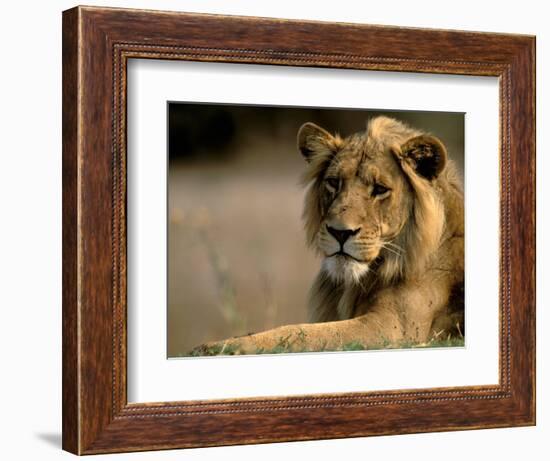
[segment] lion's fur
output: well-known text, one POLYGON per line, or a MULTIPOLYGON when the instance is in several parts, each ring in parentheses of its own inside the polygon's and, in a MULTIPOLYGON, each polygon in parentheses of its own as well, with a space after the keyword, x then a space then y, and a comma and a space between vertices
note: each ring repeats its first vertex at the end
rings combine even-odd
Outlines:
MULTIPOLYGON (((398 201, 409 201, 408 214, 399 233, 391 239, 393 246, 381 248, 378 258, 370 265, 369 270, 353 283, 337 279, 327 272, 324 264, 310 291, 309 316, 312 323, 348 319, 365 314, 377 298, 376 294, 382 290, 428 278, 424 283, 430 284, 429 277, 440 277, 433 269, 452 270, 452 282, 444 289, 449 295, 454 285, 463 283, 463 194, 460 180, 453 162, 449 159, 438 176, 432 180, 427 180, 415 171, 413 162, 403 156, 407 141, 425 134, 391 118, 379 117, 370 120, 365 132, 345 139, 321 131, 319 136, 314 136, 308 147, 316 153, 310 159, 302 181, 308 186, 303 214, 308 244, 318 251, 318 235, 325 218, 322 205, 323 181, 327 169, 332 162, 353 162, 354 156, 339 157, 339 153, 351 149, 373 157, 382 156, 391 157, 400 168, 391 170, 391 175, 402 174, 409 186, 392 192, 404 195, 398 201), (453 245, 445 245, 450 239, 454 240, 453 245)), ((363 219, 372 220, 378 217, 365 215, 363 219)))

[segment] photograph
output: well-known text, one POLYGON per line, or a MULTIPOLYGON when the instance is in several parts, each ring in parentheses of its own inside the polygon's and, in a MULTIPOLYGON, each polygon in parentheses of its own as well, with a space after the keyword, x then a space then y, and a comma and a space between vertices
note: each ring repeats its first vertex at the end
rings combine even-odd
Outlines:
POLYGON ((464 259, 464 113, 375 109, 241 105, 171 101, 167 103, 168 198, 167 358, 295 353, 314 353, 465 346, 464 259))

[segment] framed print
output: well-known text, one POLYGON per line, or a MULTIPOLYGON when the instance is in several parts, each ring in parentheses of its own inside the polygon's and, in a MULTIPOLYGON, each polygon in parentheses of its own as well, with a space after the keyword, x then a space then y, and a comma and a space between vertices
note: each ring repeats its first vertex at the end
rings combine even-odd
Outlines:
POLYGON ((528 36, 87 7, 79 7, 63 12, 63 449, 78 454, 85 454, 528 425, 535 424, 535 39, 528 36))

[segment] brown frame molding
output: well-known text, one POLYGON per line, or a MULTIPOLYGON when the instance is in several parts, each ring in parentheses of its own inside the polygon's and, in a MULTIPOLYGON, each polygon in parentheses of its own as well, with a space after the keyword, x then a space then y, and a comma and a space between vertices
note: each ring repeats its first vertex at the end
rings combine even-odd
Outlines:
POLYGON ((84 454, 405 433, 531 425, 535 424, 535 38, 531 36, 345 24, 88 7, 77 7, 63 12, 63 449, 78 454, 84 454), (501 240, 500 275, 500 383, 495 386, 485 386, 269 398, 128 404, 126 397, 126 165, 126 63, 131 58, 186 60, 495 76, 500 79, 501 240))

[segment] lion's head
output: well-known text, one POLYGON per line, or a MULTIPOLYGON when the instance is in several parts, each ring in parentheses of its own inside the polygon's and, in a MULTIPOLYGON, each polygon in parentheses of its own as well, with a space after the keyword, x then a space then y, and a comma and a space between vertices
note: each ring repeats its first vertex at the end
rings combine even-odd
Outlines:
POLYGON ((439 244, 445 225, 444 207, 438 193, 439 179, 448 168, 447 151, 440 140, 388 117, 376 117, 368 123, 366 131, 343 138, 329 133, 313 123, 305 123, 298 132, 298 148, 309 164, 303 182, 309 185, 304 208, 305 225, 308 242, 324 258, 323 269, 333 281, 348 284, 360 283, 364 275, 376 266, 377 276, 387 282, 406 277, 420 269, 439 244))

